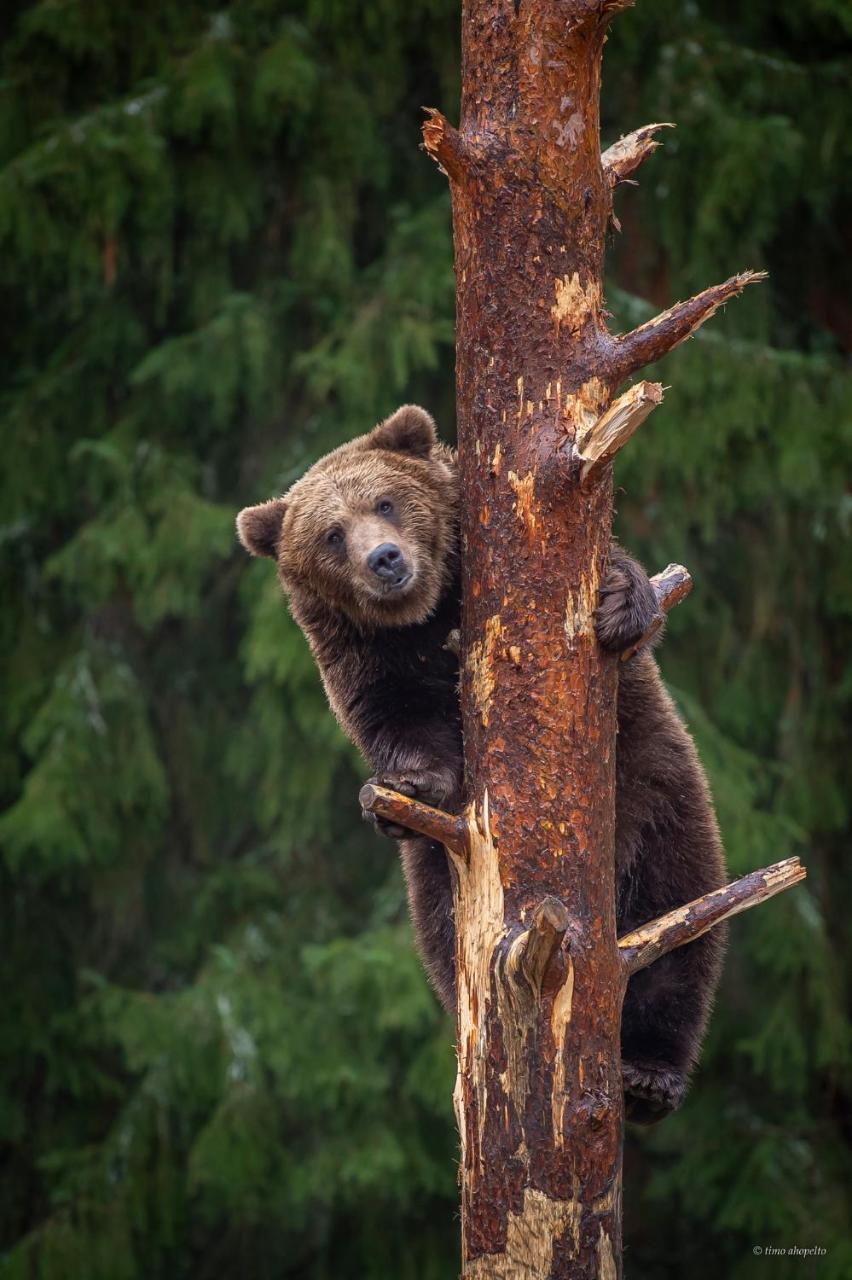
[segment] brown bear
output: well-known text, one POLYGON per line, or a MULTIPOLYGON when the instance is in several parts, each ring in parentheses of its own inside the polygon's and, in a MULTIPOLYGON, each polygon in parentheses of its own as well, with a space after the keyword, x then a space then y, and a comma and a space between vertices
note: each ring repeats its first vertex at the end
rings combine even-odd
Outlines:
MULTIPOLYGON (((294 616, 307 637, 337 720, 376 771, 374 780, 448 811, 460 808, 463 766, 457 659, 447 646, 448 633, 459 625, 458 484, 454 453, 438 441, 432 417, 420 407, 404 406, 368 434, 345 444, 317 462, 283 497, 241 511, 237 522, 240 539, 252 554, 274 558, 294 616)), ((644 648, 619 667, 616 818, 617 917, 619 932, 627 931, 725 883, 724 857, 709 791, 693 742, 663 685, 653 656, 644 648)), ((628 1118, 650 1124, 678 1106, 697 1058, 721 966, 724 938, 717 928, 631 978, 622 1017, 623 1076, 628 1118)), ((454 939, 451 873, 443 845, 371 818, 382 833, 398 839, 419 950, 443 1004, 454 1007, 454 939)), ((644 570, 614 543, 596 617, 597 640, 609 651, 626 651, 657 617, 657 600, 644 570)))

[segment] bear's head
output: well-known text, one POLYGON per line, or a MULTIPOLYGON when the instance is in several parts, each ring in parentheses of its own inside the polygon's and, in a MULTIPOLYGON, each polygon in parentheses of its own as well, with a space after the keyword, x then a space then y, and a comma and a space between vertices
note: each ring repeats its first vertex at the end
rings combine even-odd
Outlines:
POLYGON ((433 611, 454 573, 456 552, 457 480, 452 451, 438 441, 434 421, 424 409, 406 404, 366 435, 344 444, 318 461, 283 497, 242 510, 236 522, 240 539, 250 553, 275 559, 285 591, 307 593, 344 614, 364 630, 422 623, 433 611))

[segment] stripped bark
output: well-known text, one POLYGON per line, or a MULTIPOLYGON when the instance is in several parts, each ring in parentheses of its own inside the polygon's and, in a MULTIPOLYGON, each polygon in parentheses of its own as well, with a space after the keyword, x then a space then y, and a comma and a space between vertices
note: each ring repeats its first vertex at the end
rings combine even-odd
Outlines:
MULTIPOLYGON (((447 843, 455 884, 458 1073, 455 1100, 461 1143, 463 1277, 519 1280, 618 1279, 621 1263, 621 1159, 623 1107, 619 1044, 621 1007, 630 963, 707 920, 698 904, 625 948, 616 943, 614 877, 615 699, 619 664, 595 642, 594 615, 609 552, 612 514, 611 460, 661 396, 659 384, 641 384, 611 405, 619 384, 681 342, 759 274, 747 272, 670 309, 632 333, 614 338, 606 329, 602 286, 604 245, 615 187, 657 146, 654 125, 627 136, 601 157, 598 121, 601 61, 608 23, 631 0, 462 0, 463 88, 459 129, 431 108, 423 130, 424 147, 449 177, 452 196, 457 288, 457 399, 462 512, 463 602, 460 652, 467 805, 461 821, 375 787, 361 801, 376 813, 447 843)), ((661 616, 689 578, 660 585, 661 616)))

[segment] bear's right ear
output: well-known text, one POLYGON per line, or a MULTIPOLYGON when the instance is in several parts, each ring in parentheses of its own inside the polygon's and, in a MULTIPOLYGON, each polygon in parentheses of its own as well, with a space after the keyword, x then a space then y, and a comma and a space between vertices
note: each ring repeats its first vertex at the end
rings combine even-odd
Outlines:
POLYGON ((438 439, 435 422, 427 411, 417 405, 403 405, 369 434, 368 441, 370 447, 407 453, 416 457, 427 458, 438 439))
POLYGON ((253 555, 277 559, 278 549, 283 519, 286 509, 286 502, 281 498, 243 509, 237 517, 237 533, 244 547, 253 555))

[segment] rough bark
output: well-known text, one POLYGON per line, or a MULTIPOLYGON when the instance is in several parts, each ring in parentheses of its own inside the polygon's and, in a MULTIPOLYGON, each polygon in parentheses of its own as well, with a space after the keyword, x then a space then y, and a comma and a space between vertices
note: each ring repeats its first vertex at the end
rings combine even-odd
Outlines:
MULTIPOLYGON (((622 1100, 618 1028, 629 966, 616 940, 614 880, 615 701, 618 663, 595 643, 593 617, 611 543, 612 459, 661 396, 659 384, 641 384, 610 405, 623 380, 691 335, 715 310, 758 276, 748 272, 674 307, 630 334, 614 338, 606 329, 602 289, 603 249, 614 189, 655 148, 653 125, 617 143, 602 160, 599 135, 600 60, 609 20, 628 0, 464 0, 462 21, 463 86, 460 128, 429 109, 423 144, 449 178, 452 195, 457 287, 457 396, 462 505, 463 616, 460 647, 467 800, 463 831, 455 819, 374 790, 368 808, 447 842, 456 886, 458 1075, 455 1099, 461 1142, 463 1276, 556 1279, 620 1276, 622 1100)), ((661 604, 683 592, 684 578, 659 589, 661 604)), ((630 956, 666 941, 631 943, 630 956)))
POLYGON ((487 0, 464 5, 461 135, 466 164, 453 174, 445 153, 448 130, 442 127, 440 161, 451 177, 457 281, 457 384, 463 561, 462 694, 471 849, 464 863, 455 858, 459 1066, 456 1107, 461 1139, 463 1276, 546 1277, 615 1272, 620 1236, 621 1097, 619 1023, 624 978, 614 939, 613 812, 616 664, 597 649, 592 624, 610 541, 611 475, 581 492, 571 445, 578 429, 594 423, 609 404, 611 380, 603 369, 602 247, 612 199, 601 168, 598 122, 600 60, 606 24, 602 14, 573 2, 515 6, 487 0), (571 904, 572 922, 537 991, 521 997, 507 970, 512 947, 546 897, 571 904))

